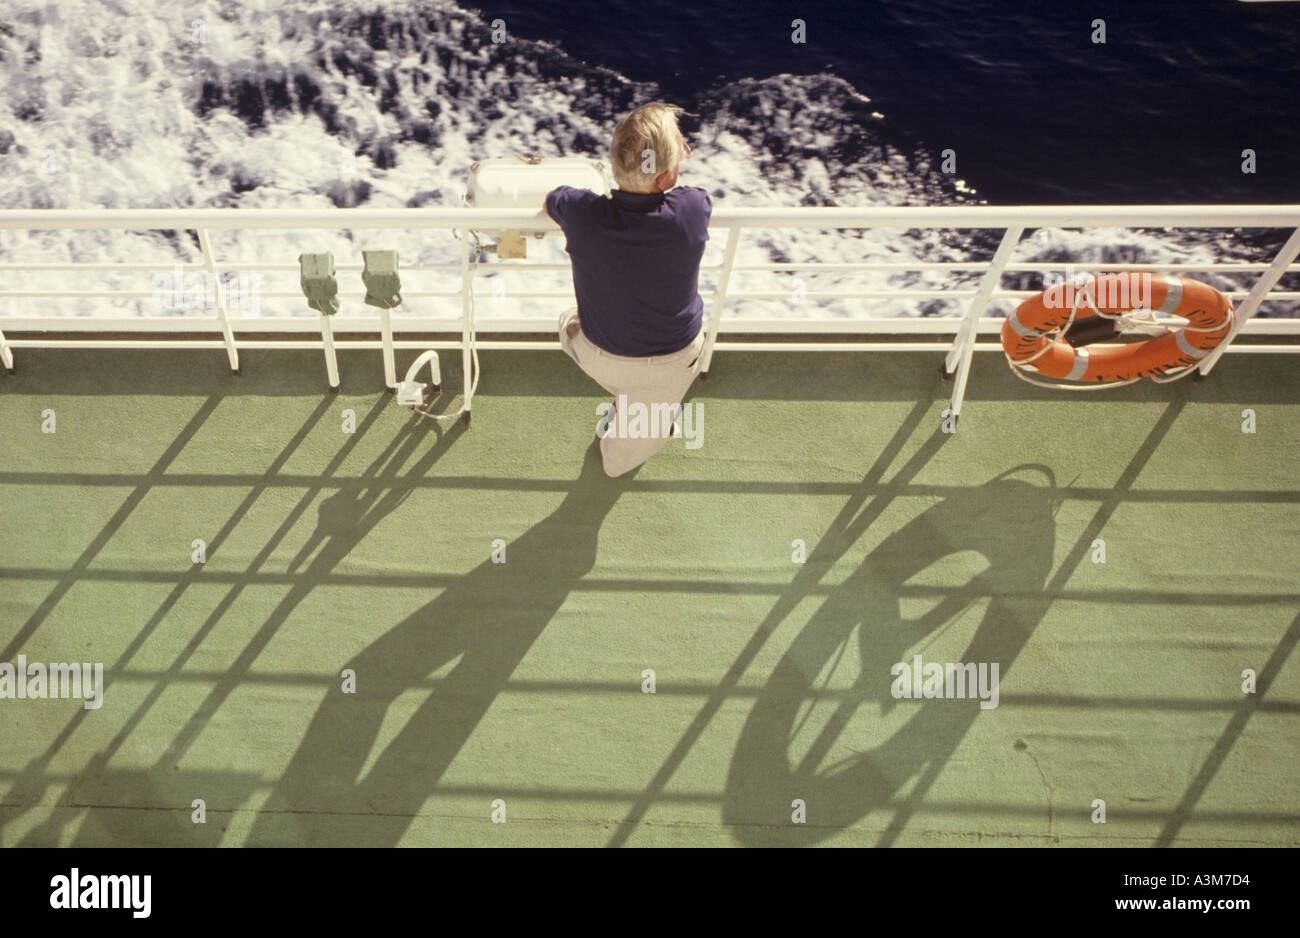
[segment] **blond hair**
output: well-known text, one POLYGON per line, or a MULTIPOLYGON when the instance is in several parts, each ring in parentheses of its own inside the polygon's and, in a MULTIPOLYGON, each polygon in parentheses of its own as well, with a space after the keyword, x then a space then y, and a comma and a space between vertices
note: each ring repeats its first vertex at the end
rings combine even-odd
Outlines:
POLYGON ((643 193, 653 192, 656 178, 663 172, 671 172, 679 166, 682 151, 676 115, 684 109, 657 100, 637 108, 620 121, 614 132, 611 143, 612 172, 618 188, 625 191, 643 193))

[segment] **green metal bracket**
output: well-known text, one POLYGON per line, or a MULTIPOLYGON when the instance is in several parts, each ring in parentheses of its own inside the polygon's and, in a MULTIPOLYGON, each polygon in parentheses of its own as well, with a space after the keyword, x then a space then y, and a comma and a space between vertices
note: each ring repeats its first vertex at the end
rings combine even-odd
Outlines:
POLYGON ((395 250, 363 251, 364 266, 362 278, 367 290, 364 302, 368 305, 380 308, 391 309, 401 304, 400 287, 400 279, 398 273, 398 256, 395 250))
POLYGON ((309 307, 326 315, 334 315, 339 311, 338 290, 332 253, 304 254, 299 256, 300 270, 300 282, 309 307))

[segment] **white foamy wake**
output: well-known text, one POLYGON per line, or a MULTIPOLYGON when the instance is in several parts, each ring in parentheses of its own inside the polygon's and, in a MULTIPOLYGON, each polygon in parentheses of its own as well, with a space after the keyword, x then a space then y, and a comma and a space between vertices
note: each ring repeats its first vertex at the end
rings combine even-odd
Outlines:
MULTIPOLYGON (((549 43, 516 37, 494 45, 490 22, 441 0, 195 2, 191 0, 66 0, 22 6, 0 25, 0 208, 290 207, 458 205, 468 165, 476 159, 522 153, 603 157, 613 125, 632 106, 659 96, 656 88, 571 59, 549 43)), ((835 76, 779 76, 728 84, 690 103, 700 118, 681 182, 709 189, 716 205, 947 204, 979 200, 964 183, 938 171, 934 154, 898 139, 867 98, 835 76)), ((989 257, 997 237, 988 233, 780 231, 744 236, 738 263, 954 260, 989 257)), ((1028 236, 1016 259, 1082 264, 1090 261, 1201 262, 1228 255, 1257 259, 1259 248, 1207 233, 1043 230, 1028 236)), ((442 232, 248 232, 212 234, 221 260, 288 265, 303 251, 333 251, 338 263, 359 262, 362 247, 397 248, 403 264, 455 262, 457 244, 442 232)), ((0 254, 6 262, 119 261, 156 265, 157 273, 199 258, 197 242, 189 232, 159 233, 0 231, 0 254)), ((732 291, 777 292, 791 298, 738 301, 732 313, 775 318, 952 315, 960 303, 841 300, 797 302, 791 275, 755 274, 733 284, 732 291)), ((972 281, 921 273, 799 274, 808 293, 968 284, 972 281)), ((153 271, 130 274, 0 276, 11 289, 152 290, 153 271)), ((5 315, 158 315, 151 301, 98 300, 9 302, 5 315)), ((452 316, 456 300, 410 297, 417 290, 455 290, 454 275, 406 274, 407 313, 452 316)), ((480 315, 552 317, 565 301, 526 300, 498 303, 480 301, 480 315)), ((508 292, 566 290, 567 274, 509 274, 508 292)), ((261 302, 263 315, 313 315, 295 298, 261 302)), ((296 272, 266 272, 261 290, 298 292, 296 272)), ((560 238, 530 243, 531 257, 564 260, 560 238)), ((342 315, 367 312, 357 298, 346 295, 342 315)), ((714 239, 704 264, 720 261, 722 239, 714 239)), ((1037 289, 1042 281, 1026 274, 1017 286, 1037 289)), ((361 286, 341 276, 345 293, 361 286)), ((1205 277, 1222 288, 1237 281, 1205 277)))

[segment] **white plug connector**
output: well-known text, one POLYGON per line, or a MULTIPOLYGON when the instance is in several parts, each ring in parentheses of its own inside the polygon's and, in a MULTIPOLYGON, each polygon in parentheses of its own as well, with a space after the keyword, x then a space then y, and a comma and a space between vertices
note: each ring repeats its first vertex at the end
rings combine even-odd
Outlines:
POLYGON ((437 351, 429 350, 418 356, 408 369, 404 380, 398 384, 396 389, 398 404, 406 406, 422 407, 424 403, 424 391, 427 385, 414 379, 422 365, 427 363, 430 368, 432 383, 435 390, 440 390, 441 384, 440 364, 437 351))
POLYGON ((400 405, 420 407, 424 405, 424 391, 427 385, 423 382, 413 381, 403 381, 398 384, 396 389, 397 401, 400 405))

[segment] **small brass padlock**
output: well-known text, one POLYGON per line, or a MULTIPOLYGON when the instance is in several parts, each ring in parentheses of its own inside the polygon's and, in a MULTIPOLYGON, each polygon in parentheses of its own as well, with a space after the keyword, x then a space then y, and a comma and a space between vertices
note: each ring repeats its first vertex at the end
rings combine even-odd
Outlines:
POLYGON ((526 243, 520 231, 504 231, 497 245, 497 253, 499 258, 506 259, 526 258, 526 243))

